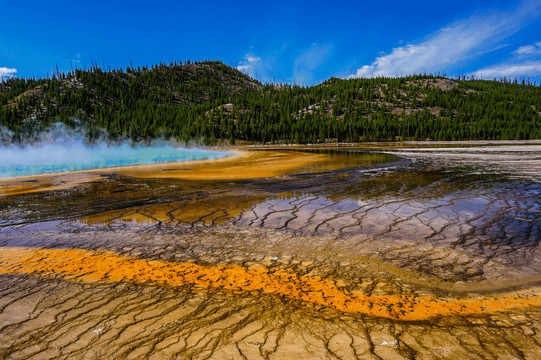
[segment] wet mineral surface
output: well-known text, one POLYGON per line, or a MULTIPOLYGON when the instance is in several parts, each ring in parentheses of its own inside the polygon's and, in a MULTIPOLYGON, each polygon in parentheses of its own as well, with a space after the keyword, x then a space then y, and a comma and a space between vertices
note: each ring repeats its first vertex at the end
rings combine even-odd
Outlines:
POLYGON ((541 255, 539 251, 541 220, 541 149, 539 145, 494 147, 414 149, 265 150, 245 152, 229 159, 181 164, 170 164, 0 180, 0 357, 16 359, 35 358, 265 359, 313 358, 318 359, 533 359, 541 357, 541 255))

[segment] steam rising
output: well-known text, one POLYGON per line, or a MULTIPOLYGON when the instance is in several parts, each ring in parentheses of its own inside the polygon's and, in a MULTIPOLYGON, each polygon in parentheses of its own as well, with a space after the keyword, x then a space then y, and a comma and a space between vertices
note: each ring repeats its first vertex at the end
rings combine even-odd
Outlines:
POLYGON ((132 165, 148 164, 164 162, 198 160, 219 158, 229 154, 225 152, 181 148, 175 143, 158 142, 150 146, 134 146, 127 143, 108 143, 100 142, 96 144, 88 144, 83 137, 61 125, 57 124, 52 130, 41 135, 39 141, 28 144, 15 144, 9 141, 10 133, 4 130, 0 130, 0 136, 3 144, 10 143, 0 147, 0 178, 90 169, 132 165))

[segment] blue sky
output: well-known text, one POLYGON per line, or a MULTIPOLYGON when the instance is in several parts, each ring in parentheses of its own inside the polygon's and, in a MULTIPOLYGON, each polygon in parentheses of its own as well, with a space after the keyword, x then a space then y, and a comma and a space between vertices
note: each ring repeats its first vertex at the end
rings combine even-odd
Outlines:
POLYGON ((398 76, 415 73, 445 73, 449 75, 473 75, 490 79, 503 76, 541 80, 541 0, 507 1, 459 0, 450 2, 432 1, 278 1, 104 1, 82 2, 51 0, 47 1, 12 1, 0 3, 0 77, 43 77, 53 73, 56 66, 62 71, 90 66, 95 63, 116 68, 147 65, 178 60, 220 60, 264 82, 283 82, 311 85, 333 76, 342 77, 398 76))

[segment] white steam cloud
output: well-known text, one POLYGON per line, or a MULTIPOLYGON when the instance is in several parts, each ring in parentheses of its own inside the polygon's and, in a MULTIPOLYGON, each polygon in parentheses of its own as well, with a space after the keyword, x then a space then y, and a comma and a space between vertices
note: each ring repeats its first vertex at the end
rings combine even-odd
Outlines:
MULTIPOLYGON (((229 154, 225 152, 211 151, 199 149, 188 149, 169 144, 162 143, 151 146, 132 146, 128 143, 112 144, 101 143, 97 144, 86 144, 83 137, 62 125, 57 124, 52 130, 42 136, 40 142, 24 145, 12 144, 0 147, 0 178, 91 169, 167 162, 220 158, 229 154)), ((4 129, 0 133, 5 142, 12 134, 4 129)))

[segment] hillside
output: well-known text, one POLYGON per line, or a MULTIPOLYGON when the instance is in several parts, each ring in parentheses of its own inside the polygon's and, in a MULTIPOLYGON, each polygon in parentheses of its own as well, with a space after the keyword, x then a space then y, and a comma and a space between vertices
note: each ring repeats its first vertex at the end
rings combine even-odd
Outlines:
POLYGON ((131 137, 134 141, 163 137, 210 144, 219 142, 296 143, 419 140, 541 139, 541 88, 532 84, 443 78, 429 75, 395 78, 356 79, 346 80, 332 78, 317 86, 265 85, 220 62, 175 64, 124 70, 103 71, 98 67, 55 76, 50 79, 10 79, 0 83, 0 124, 22 138, 60 121, 70 125, 78 118, 82 121, 90 138, 104 128, 111 138, 131 137))

